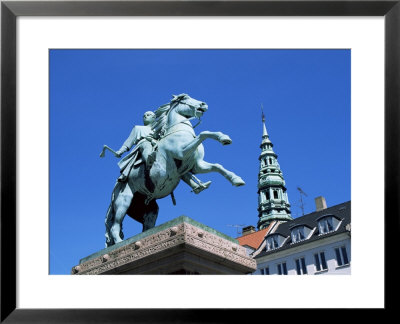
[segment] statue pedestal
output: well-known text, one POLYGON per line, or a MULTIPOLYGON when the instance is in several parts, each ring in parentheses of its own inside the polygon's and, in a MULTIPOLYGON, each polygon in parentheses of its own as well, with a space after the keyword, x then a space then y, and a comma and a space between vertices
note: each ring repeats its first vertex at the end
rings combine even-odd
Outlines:
POLYGON ((93 254, 81 260, 79 264, 72 268, 72 274, 153 274, 247 274, 256 271, 256 261, 247 256, 245 248, 239 245, 237 240, 193 220, 186 216, 181 216, 147 231, 134 236, 124 241, 93 254))

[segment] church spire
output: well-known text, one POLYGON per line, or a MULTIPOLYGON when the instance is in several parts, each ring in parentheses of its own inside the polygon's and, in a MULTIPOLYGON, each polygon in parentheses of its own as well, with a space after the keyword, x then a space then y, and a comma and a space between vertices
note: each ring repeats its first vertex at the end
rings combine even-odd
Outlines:
POLYGON ((259 205, 258 203, 259 220, 257 226, 259 230, 265 228, 273 221, 287 221, 292 220, 285 182, 277 158, 278 157, 273 150, 273 145, 269 138, 265 123, 265 117, 262 105, 262 117, 263 129, 262 142, 260 146, 262 151, 259 157, 260 163, 260 171, 258 177, 258 183, 259 205))

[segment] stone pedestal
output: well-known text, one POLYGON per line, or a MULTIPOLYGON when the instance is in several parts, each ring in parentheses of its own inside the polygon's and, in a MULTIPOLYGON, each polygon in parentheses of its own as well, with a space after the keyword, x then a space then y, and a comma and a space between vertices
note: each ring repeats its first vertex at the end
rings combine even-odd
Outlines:
POLYGON ((256 261, 247 256, 245 248, 239 245, 237 240, 193 220, 186 216, 181 216, 166 223, 132 237, 111 247, 104 249, 81 260, 79 264, 72 268, 72 274, 80 275, 103 274, 247 274, 256 271, 256 261))

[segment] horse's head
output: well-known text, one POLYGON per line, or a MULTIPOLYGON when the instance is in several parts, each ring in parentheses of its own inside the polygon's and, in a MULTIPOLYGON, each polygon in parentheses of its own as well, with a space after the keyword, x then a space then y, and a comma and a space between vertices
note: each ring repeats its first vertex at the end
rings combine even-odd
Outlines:
POLYGON ((198 118, 202 117, 204 113, 208 110, 208 105, 204 102, 192 98, 186 94, 179 94, 181 95, 174 96, 170 103, 171 109, 174 109, 178 113, 186 118, 190 118, 194 117, 198 118))

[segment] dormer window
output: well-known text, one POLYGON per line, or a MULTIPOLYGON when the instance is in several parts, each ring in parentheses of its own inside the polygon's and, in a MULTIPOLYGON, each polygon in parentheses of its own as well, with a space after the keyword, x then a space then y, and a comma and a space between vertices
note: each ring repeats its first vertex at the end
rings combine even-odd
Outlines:
POLYGON ((334 220, 333 216, 327 216, 321 219, 320 219, 318 223, 319 229, 320 234, 325 234, 334 231, 335 227, 334 220))
POLYGON ((334 215, 330 214, 331 215, 325 215, 317 219, 318 223, 319 235, 321 235, 336 231, 342 222, 343 221, 334 215))
POLYGON ((292 242, 298 242, 305 239, 304 230, 304 226, 300 226, 292 230, 292 242))
POLYGON ((276 249, 281 248, 289 238, 277 233, 273 233, 275 234, 271 234, 266 237, 265 246, 265 250, 268 251, 276 249))
POLYGON ((276 249, 281 247, 284 242, 286 238, 279 234, 273 234, 266 237, 266 244, 265 248, 267 252, 268 251, 276 249))
POLYGON ((278 237, 276 235, 269 237, 267 240, 267 250, 271 250, 275 249, 279 247, 278 241, 278 237))
POLYGON ((311 235, 312 229, 311 230, 308 226, 302 225, 295 225, 295 226, 291 228, 291 234, 292 244, 295 243, 302 241, 306 239, 311 235))

